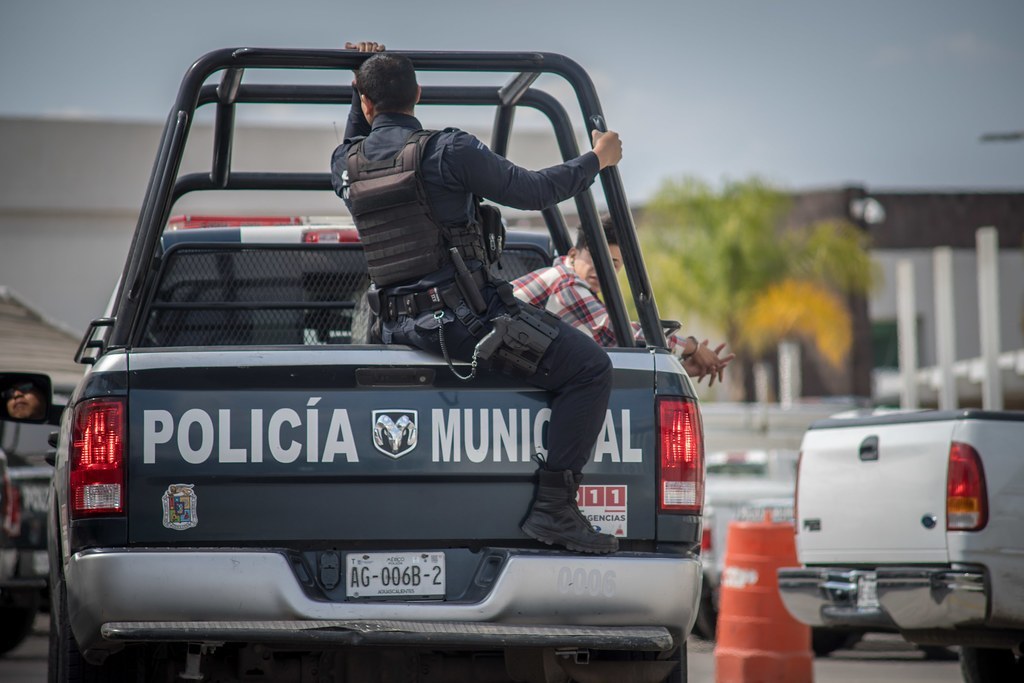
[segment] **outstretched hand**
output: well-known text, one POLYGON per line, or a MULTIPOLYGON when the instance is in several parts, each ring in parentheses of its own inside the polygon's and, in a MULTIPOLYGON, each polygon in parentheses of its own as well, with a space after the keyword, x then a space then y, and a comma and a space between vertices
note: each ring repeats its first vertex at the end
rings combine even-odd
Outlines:
POLYGON ((683 367, 691 377, 696 377, 698 384, 705 377, 709 377, 709 386, 713 386, 717 378, 720 383, 723 379, 725 367, 735 358, 735 352, 724 356, 719 355, 725 347, 725 343, 720 344, 713 349, 709 347, 709 343, 706 339, 699 343, 696 351, 688 359, 683 362, 683 367))

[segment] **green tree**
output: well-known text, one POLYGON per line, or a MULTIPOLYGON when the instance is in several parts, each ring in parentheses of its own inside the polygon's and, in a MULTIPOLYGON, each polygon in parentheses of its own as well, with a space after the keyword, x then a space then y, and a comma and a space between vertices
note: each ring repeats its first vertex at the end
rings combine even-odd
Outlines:
POLYGON ((694 315, 720 329, 742 363, 758 359, 787 339, 802 339, 813 345, 830 362, 839 367, 849 353, 853 324, 843 294, 866 293, 878 277, 868 254, 867 234, 845 221, 825 221, 802 227, 783 226, 790 207, 789 196, 757 178, 727 182, 720 191, 695 178, 665 181, 643 213, 640 236, 646 260, 663 315, 667 317, 694 315))

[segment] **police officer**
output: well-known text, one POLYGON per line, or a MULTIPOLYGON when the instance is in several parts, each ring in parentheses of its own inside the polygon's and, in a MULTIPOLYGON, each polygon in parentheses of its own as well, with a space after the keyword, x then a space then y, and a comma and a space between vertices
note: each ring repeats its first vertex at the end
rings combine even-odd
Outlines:
MULTIPOLYGON (((487 270, 488 253, 483 242, 476 196, 528 211, 544 209, 587 189, 601 169, 618 163, 622 155, 620 138, 615 132, 593 133, 593 150, 567 162, 539 171, 526 170, 495 154, 473 136, 453 128, 425 133, 413 113, 421 93, 411 61, 402 55, 377 51, 384 46, 361 42, 359 49, 376 52, 356 71, 357 104, 354 100, 343 143, 332 153, 332 185, 348 206, 361 237, 373 286, 368 299, 381 321, 380 335, 384 343, 404 344, 466 362, 474 360, 478 341, 494 328, 494 319, 509 320, 522 310, 508 284, 492 279, 487 270)), ((553 393, 546 462, 538 457, 538 489, 521 529, 533 539, 583 552, 604 553, 617 551, 617 538, 596 532, 576 506, 576 494, 582 480, 581 473, 603 424, 612 384, 612 366, 606 353, 590 338, 551 316, 537 324, 542 352, 524 381, 553 393)))

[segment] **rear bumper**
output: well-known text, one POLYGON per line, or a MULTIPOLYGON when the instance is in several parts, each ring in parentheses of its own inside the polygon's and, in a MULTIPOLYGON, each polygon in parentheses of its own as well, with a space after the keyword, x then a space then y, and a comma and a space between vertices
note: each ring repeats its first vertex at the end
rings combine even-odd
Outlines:
POLYGON ((388 631, 407 634, 389 641, 410 645, 437 643, 440 623, 449 625, 445 645, 478 645, 489 637, 503 646, 529 646, 538 642, 572 645, 584 637, 594 648, 625 649, 669 649, 675 636, 688 633, 694 621, 700 590, 700 562, 694 556, 672 557, 640 553, 588 556, 556 552, 523 552, 510 555, 485 598, 473 603, 434 601, 331 602, 311 599, 298 583, 284 553, 198 549, 187 550, 137 549, 119 552, 87 551, 71 556, 66 571, 68 612, 73 632, 83 650, 117 649, 123 641, 218 641, 239 638, 239 642, 305 641, 313 643, 326 639, 337 644, 359 644, 388 631), (587 585, 559 582, 567 567, 573 576, 588 576, 587 585), (402 623, 429 624, 433 627, 412 628, 402 623), (494 625, 525 627, 499 630, 494 625), (645 627, 661 629, 660 634, 645 627))
POLYGON ((107 622, 100 630, 106 640, 130 642, 242 642, 284 646, 294 644, 330 647, 351 646, 416 646, 501 649, 513 645, 517 647, 594 648, 628 650, 663 651, 673 648, 674 640, 668 629, 654 626, 629 626, 623 627, 522 625, 467 622, 421 622, 386 620, 293 620, 269 622, 107 622))
POLYGON ((978 570, 894 568, 878 572, 878 595, 880 604, 891 616, 901 630, 934 629, 948 629, 982 623, 986 620, 989 595, 984 573, 978 570))
POLYGON ((778 574, 780 595, 788 611, 799 621, 814 626, 860 628, 896 628, 901 630, 951 629, 967 625, 983 623, 987 615, 988 592, 984 575, 982 571, 942 568, 880 568, 873 571, 838 568, 782 568, 778 574), (876 595, 870 595, 872 585, 876 595))
POLYGON ((817 627, 854 627, 868 629, 894 629, 894 623, 871 596, 861 594, 861 582, 873 578, 875 572, 839 568, 831 569, 811 568, 781 568, 778 572, 779 591, 786 609, 800 622, 817 627))

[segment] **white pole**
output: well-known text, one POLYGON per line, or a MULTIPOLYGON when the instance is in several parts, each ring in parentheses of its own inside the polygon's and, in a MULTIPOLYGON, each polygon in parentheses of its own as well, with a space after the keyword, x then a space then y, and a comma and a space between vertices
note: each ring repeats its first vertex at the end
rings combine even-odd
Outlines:
POLYGON ((791 341, 784 341, 779 344, 778 350, 779 364, 779 400, 781 407, 785 409, 792 408, 795 402, 799 400, 802 393, 802 385, 800 347, 798 343, 791 341))
POLYGON ((771 371, 769 365, 764 362, 756 362, 753 369, 754 374, 755 396, 757 402, 758 412, 755 418, 756 422, 755 427, 758 431, 765 432, 768 430, 769 410, 768 405, 771 399, 770 393, 771 375, 771 371))
POLYGON ((916 378, 918 366, 917 343, 917 316, 914 283, 914 263, 908 259, 900 259, 897 265, 897 326, 899 362, 901 382, 901 409, 917 409, 919 405, 916 378))
POLYGON ((999 281, 998 274, 998 233, 995 227, 978 228, 976 233, 980 336, 983 369, 982 388, 982 408, 992 410, 1001 410, 1003 406, 1002 383, 1001 371, 998 364, 1000 349, 999 281))
POLYGON ((755 400, 759 403, 765 404, 771 400, 770 391, 771 375, 769 364, 762 362, 754 364, 754 376, 755 400))
POLYGON ((935 303, 935 335, 940 385, 938 389, 938 407, 943 410, 951 410, 958 407, 956 380, 953 373, 953 365, 956 359, 953 291, 953 253, 951 247, 938 247, 933 250, 933 279, 935 303))

